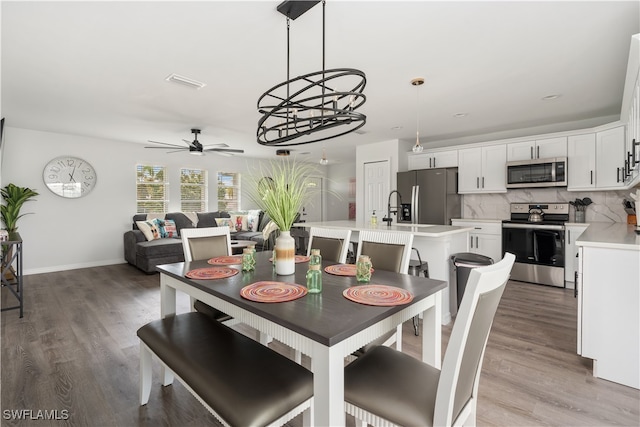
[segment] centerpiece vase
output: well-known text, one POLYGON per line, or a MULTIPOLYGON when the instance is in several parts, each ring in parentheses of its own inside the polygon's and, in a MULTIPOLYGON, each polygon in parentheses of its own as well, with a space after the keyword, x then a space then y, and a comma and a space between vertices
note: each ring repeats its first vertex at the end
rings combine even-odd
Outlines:
POLYGON ((276 275, 290 275, 295 273, 295 240, 291 235, 289 230, 285 231, 280 231, 280 235, 276 238, 275 245, 276 256, 275 263, 276 275))

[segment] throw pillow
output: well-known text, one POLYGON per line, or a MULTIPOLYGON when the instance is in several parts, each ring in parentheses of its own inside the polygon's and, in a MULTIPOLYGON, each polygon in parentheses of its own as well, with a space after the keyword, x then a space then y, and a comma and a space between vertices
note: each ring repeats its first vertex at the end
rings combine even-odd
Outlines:
POLYGON ((248 211, 247 220, 247 230, 250 231, 258 231, 259 222, 261 210, 250 210, 248 211))
POLYGON ((153 221, 159 231, 160 238, 170 238, 177 237, 177 231, 175 222, 172 220, 162 220, 157 218, 153 220, 153 221))
POLYGON ((218 227, 219 226, 226 226, 230 228, 235 229, 231 218, 215 218, 218 227))
POLYGON ((147 220, 145 221, 137 221, 136 224, 138 228, 144 235, 147 241, 155 240, 160 238, 160 232, 156 222, 153 220, 147 220))
POLYGON ((165 220, 164 223, 164 228, 167 234, 166 238, 167 237, 177 237, 178 235, 177 228, 174 220, 165 220))
POLYGON ((248 229, 248 221, 247 223, 248 216, 246 215, 232 215, 231 219, 232 223, 231 227, 236 231, 247 231, 248 229))

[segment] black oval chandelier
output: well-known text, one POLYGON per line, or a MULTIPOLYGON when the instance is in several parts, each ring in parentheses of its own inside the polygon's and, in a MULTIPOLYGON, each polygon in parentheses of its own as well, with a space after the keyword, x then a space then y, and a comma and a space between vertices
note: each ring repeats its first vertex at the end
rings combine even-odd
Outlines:
POLYGON ((291 146, 317 142, 341 136, 361 128, 366 122, 366 116, 356 110, 365 103, 366 97, 363 93, 366 82, 366 75, 360 70, 348 68, 325 69, 325 1, 323 0, 322 37, 322 70, 299 76, 291 79, 289 73, 289 45, 290 19, 295 19, 320 1, 285 1, 278 6, 278 11, 287 16, 287 80, 273 87, 259 97, 257 105, 258 111, 262 116, 258 122, 257 135, 257 142, 262 145, 271 146, 291 146))

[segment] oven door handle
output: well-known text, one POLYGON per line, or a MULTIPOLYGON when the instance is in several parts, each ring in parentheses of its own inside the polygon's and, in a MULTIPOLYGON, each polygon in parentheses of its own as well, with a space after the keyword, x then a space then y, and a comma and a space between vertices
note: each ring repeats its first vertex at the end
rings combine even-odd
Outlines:
POLYGON ((564 230, 564 226, 560 225, 545 225, 527 224, 505 223, 501 226, 504 228, 519 229, 532 229, 553 230, 564 230))

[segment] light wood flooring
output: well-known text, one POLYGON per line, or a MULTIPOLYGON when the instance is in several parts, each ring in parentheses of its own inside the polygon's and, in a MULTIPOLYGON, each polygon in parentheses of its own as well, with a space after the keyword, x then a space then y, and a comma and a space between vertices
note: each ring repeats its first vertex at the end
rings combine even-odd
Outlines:
MULTIPOLYGON (((144 275, 132 266, 117 265, 29 276, 25 278, 25 316, 20 320, 17 309, 1 313, 1 403, 0 426, 188 426, 217 425, 215 419, 178 383, 164 389, 159 382, 159 364, 154 364, 154 381, 149 404, 142 408, 138 404, 138 340, 135 331, 144 324, 159 317, 159 275, 144 275), (23 420, 8 419, 11 410, 31 410, 31 417, 37 418, 39 410, 54 411, 61 417, 68 411, 68 419, 51 421, 39 419, 23 420)), ((640 391, 592 377, 591 362, 576 355, 576 303, 572 291, 510 281, 501 302, 489 339, 480 382, 477 425, 517 426, 640 426, 640 391)), ((404 326, 404 351, 417 357, 420 352, 420 337, 415 337, 409 321, 404 326)), ((2 288, 2 307, 13 305, 13 296, 2 288)), ((189 299, 180 297, 177 310, 187 311, 189 299)), ((443 328, 443 352, 451 329, 449 324, 443 328)), ((274 342, 273 348, 286 353, 288 349, 274 342)), ((291 425, 300 425, 299 416, 291 425)))

